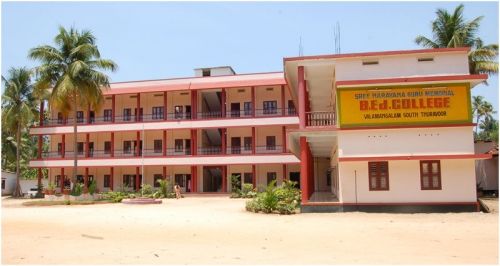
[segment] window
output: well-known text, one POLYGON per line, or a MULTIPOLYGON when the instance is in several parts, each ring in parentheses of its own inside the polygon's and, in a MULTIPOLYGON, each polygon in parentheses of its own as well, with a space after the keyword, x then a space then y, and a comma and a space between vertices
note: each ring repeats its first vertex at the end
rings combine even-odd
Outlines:
POLYGON ((263 102, 264 114, 276 114, 277 112, 277 101, 265 101, 263 102))
POLYGON ((123 110, 123 121, 130 121, 131 119, 131 110, 130 108, 126 108, 124 109, 123 110))
POLYGON ((95 123, 95 113, 94 111, 90 111, 89 113, 89 117, 90 119, 89 123, 95 123))
POLYGON ((58 155, 62 155, 62 143, 58 143, 57 148, 58 155))
POLYGON ((369 189, 372 190, 389 190, 389 181, 388 166, 388 162, 386 161, 382 161, 384 162, 370 162, 368 163, 369 171, 369 189))
POLYGON ((244 137, 244 150, 247 151, 252 150, 252 137, 244 137))
POLYGON ((162 151, 162 140, 154 140, 154 153, 161 153, 162 151))
POLYGON ((183 106, 175 106, 174 109, 174 118, 177 119, 182 119, 183 115, 183 106))
POLYGON ((104 154, 111 154, 111 142, 109 141, 105 141, 104 144, 104 154))
POLYGON ((2 179, 1 184, 1 188, 2 190, 5 189, 6 185, 6 180, 4 179, 2 179))
POLYGON ((76 116, 77 114, 77 123, 83 123, 84 119, 84 115, 83 111, 77 111, 76 116))
POLYGON ((130 188, 134 186, 135 175, 123 175, 123 186, 126 187, 130 188))
POLYGON ((175 174, 175 184, 180 185, 178 186, 183 187, 185 186, 184 183, 185 178, 184 180, 185 175, 181 174, 175 174))
POLYGON ((275 150, 276 148, 276 137, 274 136, 267 136, 266 139, 266 149, 269 150, 275 150))
POLYGON ((158 106, 160 107, 152 107, 152 119, 163 119, 164 117, 164 107, 162 106, 158 106))
POLYGON ((420 166, 421 188, 423 190, 441 190, 441 175, 440 160, 428 160, 426 161, 420 161, 420 166))
POLYGON ((202 75, 203 77, 210 76, 211 76, 211 70, 209 69, 202 69, 202 75))
POLYGON ((273 180, 276 180, 276 172, 268 172, 267 175, 267 182, 268 186, 273 180))
POLYGON ((253 183, 253 179, 252 175, 253 177, 252 173, 244 173, 244 183, 247 184, 251 184, 253 183))
POLYGON ((174 146, 175 148, 175 152, 182 152, 183 150, 183 140, 181 139, 175 139, 174 144, 175 142, 174 146))
POLYGON ((111 176, 109 175, 104 175, 104 188, 109 188, 110 186, 111 180, 111 176))
POLYGON ((62 124, 63 122, 63 116, 61 112, 58 112, 57 115, 57 122, 58 124, 62 124))
POLYGON ((123 153, 128 154, 132 153, 131 152, 131 141, 124 141, 123 144, 123 153))
POLYGON ((252 102, 244 102, 244 114, 245 116, 249 116, 252 115, 252 102))
POLYGON ((158 181, 163 179, 163 175, 161 174, 155 174, 154 177, 154 187, 160 187, 160 183, 159 185, 158 181))
POLYGON ((88 152, 90 157, 93 157, 94 148, 94 144, 93 142, 89 142, 88 148, 88 152))
POLYGON ((82 142, 78 142, 77 145, 77 154, 79 155, 83 155, 84 151, 84 143, 82 142))
POLYGON ((76 177, 77 183, 83 184, 84 183, 84 179, 83 175, 77 175, 76 177))
POLYGON ((104 112, 104 121, 112 121, 112 109, 105 109, 104 112))
POLYGON ((293 100, 289 100, 288 103, 288 115, 294 115, 298 114, 296 112, 295 106, 293 102, 293 100))

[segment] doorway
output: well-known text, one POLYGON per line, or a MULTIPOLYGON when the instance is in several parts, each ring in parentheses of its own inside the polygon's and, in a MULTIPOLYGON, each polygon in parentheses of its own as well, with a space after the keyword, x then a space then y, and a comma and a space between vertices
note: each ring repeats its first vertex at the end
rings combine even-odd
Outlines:
POLYGON ((231 103, 231 117, 240 117, 240 104, 239 102, 237 103, 231 103))
POLYGON ((300 172, 290 172, 289 175, 289 180, 292 181, 297 182, 297 183, 296 187, 300 189, 300 172))
POLYGON ((204 166, 203 169, 203 192, 221 192, 222 190, 222 167, 220 166, 204 166))
POLYGON ((239 137, 232 137, 231 140, 231 153, 234 154, 240 154, 241 152, 241 138, 239 137))
POLYGON ((181 192, 190 192, 192 191, 191 184, 192 186, 191 179, 191 174, 175 174, 174 176, 175 180, 175 184, 179 185, 181 189, 181 192))

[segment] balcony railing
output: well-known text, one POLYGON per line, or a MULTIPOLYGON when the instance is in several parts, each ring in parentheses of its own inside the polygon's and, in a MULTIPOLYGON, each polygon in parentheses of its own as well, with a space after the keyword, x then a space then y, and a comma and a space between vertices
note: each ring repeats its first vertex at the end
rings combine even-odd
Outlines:
MULTIPOLYGON (((224 118, 233 119, 241 118, 262 117, 296 116, 298 112, 293 108, 287 108, 283 109, 279 108, 273 108, 269 109, 255 109, 255 117, 252 110, 229 110, 224 115, 221 111, 205 112, 197 112, 197 119, 220 119, 224 118)), ((165 121, 163 113, 157 113, 153 114, 145 114, 138 116, 135 115, 115 116, 114 123, 132 123, 143 122, 165 121)), ((103 116, 99 117, 92 117, 89 124, 87 118, 77 118, 77 125, 94 124, 102 124, 113 123, 113 120, 111 116, 103 116)), ((73 118, 62 119, 58 118, 54 119, 50 118, 45 118, 42 126, 69 126, 73 125, 73 118)), ((192 113, 188 112, 179 112, 175 113, 167 113, 167 121, 192 120, 192 113)))
POLYGON ((320 112, 306 112, 306 126, 335 126, 336 124, 336 119, 335 112, 329 112, 324 111, 320 112))
MULTIPOLYGON (((163 149, 145 149, 138 152, 134 149, 121 149, 119 150, 114 150, 114 158, 135 158, 144 156, 145 157, 163 157, 163 149)), ((256 154, 264 154, 283 153, 283 147, 278 145, 271 145, 267 146, 256 146, 256 154)), ((243 146, 233 146, 231 147, 227 147, 226 154, 231 155, 252 155, 252 148, 243 146)), ((208 147, 199 147, 197 151, 199 156, 208 155, 221 155, 223 150, 221 146, 212 146, 208 147)), ((181 148, 168 148, 166 152, 167 157, 191 155, 191 148, 181 148)), ((90 150, 88 158, 112 158, 110 150, 90 150)), ((42 152, 42 159, 62 159, 62 153, 57 151, 50 151, 48 152, 42 152)), ((64 155, 64 159, 73 159, 74 154, 73 151, 65 151, 64 155)), ((85 152, 77 152, 78 158, 87 158, 85 152)))

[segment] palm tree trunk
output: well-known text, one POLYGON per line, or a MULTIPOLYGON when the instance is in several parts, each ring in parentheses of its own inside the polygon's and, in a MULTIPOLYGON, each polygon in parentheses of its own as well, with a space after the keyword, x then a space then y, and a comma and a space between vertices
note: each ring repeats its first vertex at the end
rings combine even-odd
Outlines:
POLYGON ((74 162, 73 173, 73 177, 71 181, 74 185, 76 183, 77 175, 77 162, 78 158, 77 151, 77 105, 76 92, 73 92, 74 106, 74 117, 73 121, 74 141, 74 148, 73 146, 74 154, 74 162))
POLYGON ((20 197, 22 196, 21 192, 20 183, 19 178, 20 180, 20 172, 21 174, 20 167, 20 159, 21 139, 21 124, 18 120, 18 128, 16 134, 16 140, 17 144, 16 151, 16 182, 15 189, 13 195, 15 197, 20 197))

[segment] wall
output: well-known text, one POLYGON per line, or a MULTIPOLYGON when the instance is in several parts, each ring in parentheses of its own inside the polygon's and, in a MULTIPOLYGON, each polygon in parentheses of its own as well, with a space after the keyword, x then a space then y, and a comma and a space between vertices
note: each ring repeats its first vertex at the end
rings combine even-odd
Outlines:
POLYGON ((378 59, 379 65, 362 65, 363 59, 359 58, 346 58, 338 60, 335 67, 335 72, 337 81, 346 80, 376 79, 383 78, 406 77, 415 76, 469 74, 467 53, 462 52, 460 53, 440 53, 431 55, 417 54, 403 55, 364 59, 370 61, 378 59), (418 62, 416 58, 434 57, 434 62, 418 62))
POLYGON ((359 130, 349 130, 339 131, 338 135, 339 157, 360 156, 406 155, 431 154, 474 154, 472 127, 468 127, 430 128, 402 129, 359 130))
POLYGON ((421 190, 419 161, 389 161, 389 191, 369 191, 368 180, 368 162, 347 162, 339 164, 340 186, 340 194, 339 201, 346 203, 395 203, 399 202, 403 203, 422 202, 476 202, 476 188, 475 183, 474 160, 441 160, 441 170, 442 174, 441 178, 442 190, 421 190))

